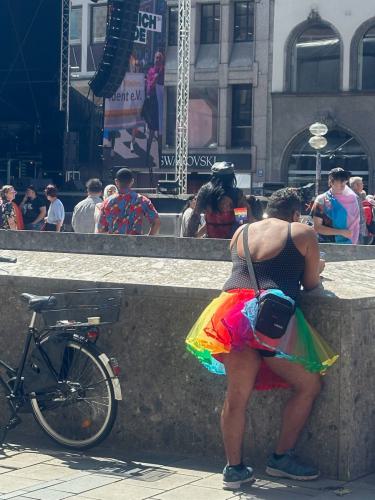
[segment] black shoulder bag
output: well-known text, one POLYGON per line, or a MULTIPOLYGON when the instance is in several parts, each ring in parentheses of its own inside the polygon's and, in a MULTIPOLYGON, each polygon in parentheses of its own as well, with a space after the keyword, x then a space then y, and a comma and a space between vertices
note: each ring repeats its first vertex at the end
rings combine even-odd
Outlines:
POLYGON ((295 307, 290 301, 272 293, 269 293, 261 297, 257 279, 254 270, 250 254, 248 240, 248 233, 249 225, 247 224, 243 231, 243 242, 244 250, 251 282, 253 287, 256 292, 256 298, 258 301, 258 313, 255 326, 256 331, 272 339, 279 339, 284 335, 287 329, 289 322, 295 311, 295 307))

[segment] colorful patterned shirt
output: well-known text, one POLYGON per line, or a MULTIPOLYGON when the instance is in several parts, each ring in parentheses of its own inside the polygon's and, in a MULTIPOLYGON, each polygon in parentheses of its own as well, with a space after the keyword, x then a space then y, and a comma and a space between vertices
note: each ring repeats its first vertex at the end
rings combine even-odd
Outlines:
POLYGON ((100 213, 97 231, 100 233, 138 235, 142 235, 142 229, 143 217, 146 217, 151 224, 159 215, 151 201, 145 196, 141 195, 130 189, 126 189, 117 194, 113 195, 104 201, 100 209, 100 213))
POLYGON ((12 202, 0 199, 0 229, 11 229, 10 223, 11 219, 16 225, 16 216, 13 204, 12 202))

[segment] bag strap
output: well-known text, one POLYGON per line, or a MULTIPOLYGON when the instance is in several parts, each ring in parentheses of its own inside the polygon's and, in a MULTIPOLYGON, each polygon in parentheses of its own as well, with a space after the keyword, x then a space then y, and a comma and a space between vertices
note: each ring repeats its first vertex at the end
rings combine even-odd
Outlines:
POLYGON ((243 242, 244 252, 247 264, 249 274, 251 283, 256 293, 256 297, 259 297, 260 293, 258 282, 255 273, 253 265, 251 258, 250 253, 248 242, 249 224, 246 224, 244 230, 242 231, 243 237, 243 242))

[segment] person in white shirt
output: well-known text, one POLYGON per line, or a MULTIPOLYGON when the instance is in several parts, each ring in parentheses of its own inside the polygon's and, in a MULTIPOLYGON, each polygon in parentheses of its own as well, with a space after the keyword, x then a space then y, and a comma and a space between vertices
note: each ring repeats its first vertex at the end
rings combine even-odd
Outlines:
POLYGON ((75 206, 72 217, 72 226, 75 233, 95 233, 95 211, 97 204, 102 202, 101 196, 102 194, 102 182, 98 179, 94 178, 89 180, 86 185, 88 196, 75 206))

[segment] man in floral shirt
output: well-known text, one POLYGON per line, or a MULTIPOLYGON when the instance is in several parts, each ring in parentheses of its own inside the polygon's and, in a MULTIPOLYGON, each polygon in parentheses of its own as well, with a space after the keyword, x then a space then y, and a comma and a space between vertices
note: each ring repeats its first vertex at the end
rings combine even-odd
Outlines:
POLYGON ((131 189, 134 179, 132 172, 126 168, 122 168, 117 173, 115 182, 119 192, 111 196, 104 201, 100 210, 100 214, 97 231, 100 233, 117 234, 138 235, 142 235, 142 228, 143 218, 146 217, 150 224, 150 229, 147 235, 155 235, 159 232, 160 226, 160 219, 157 211, 149 199, 145 196, 139 194, 131 189))

